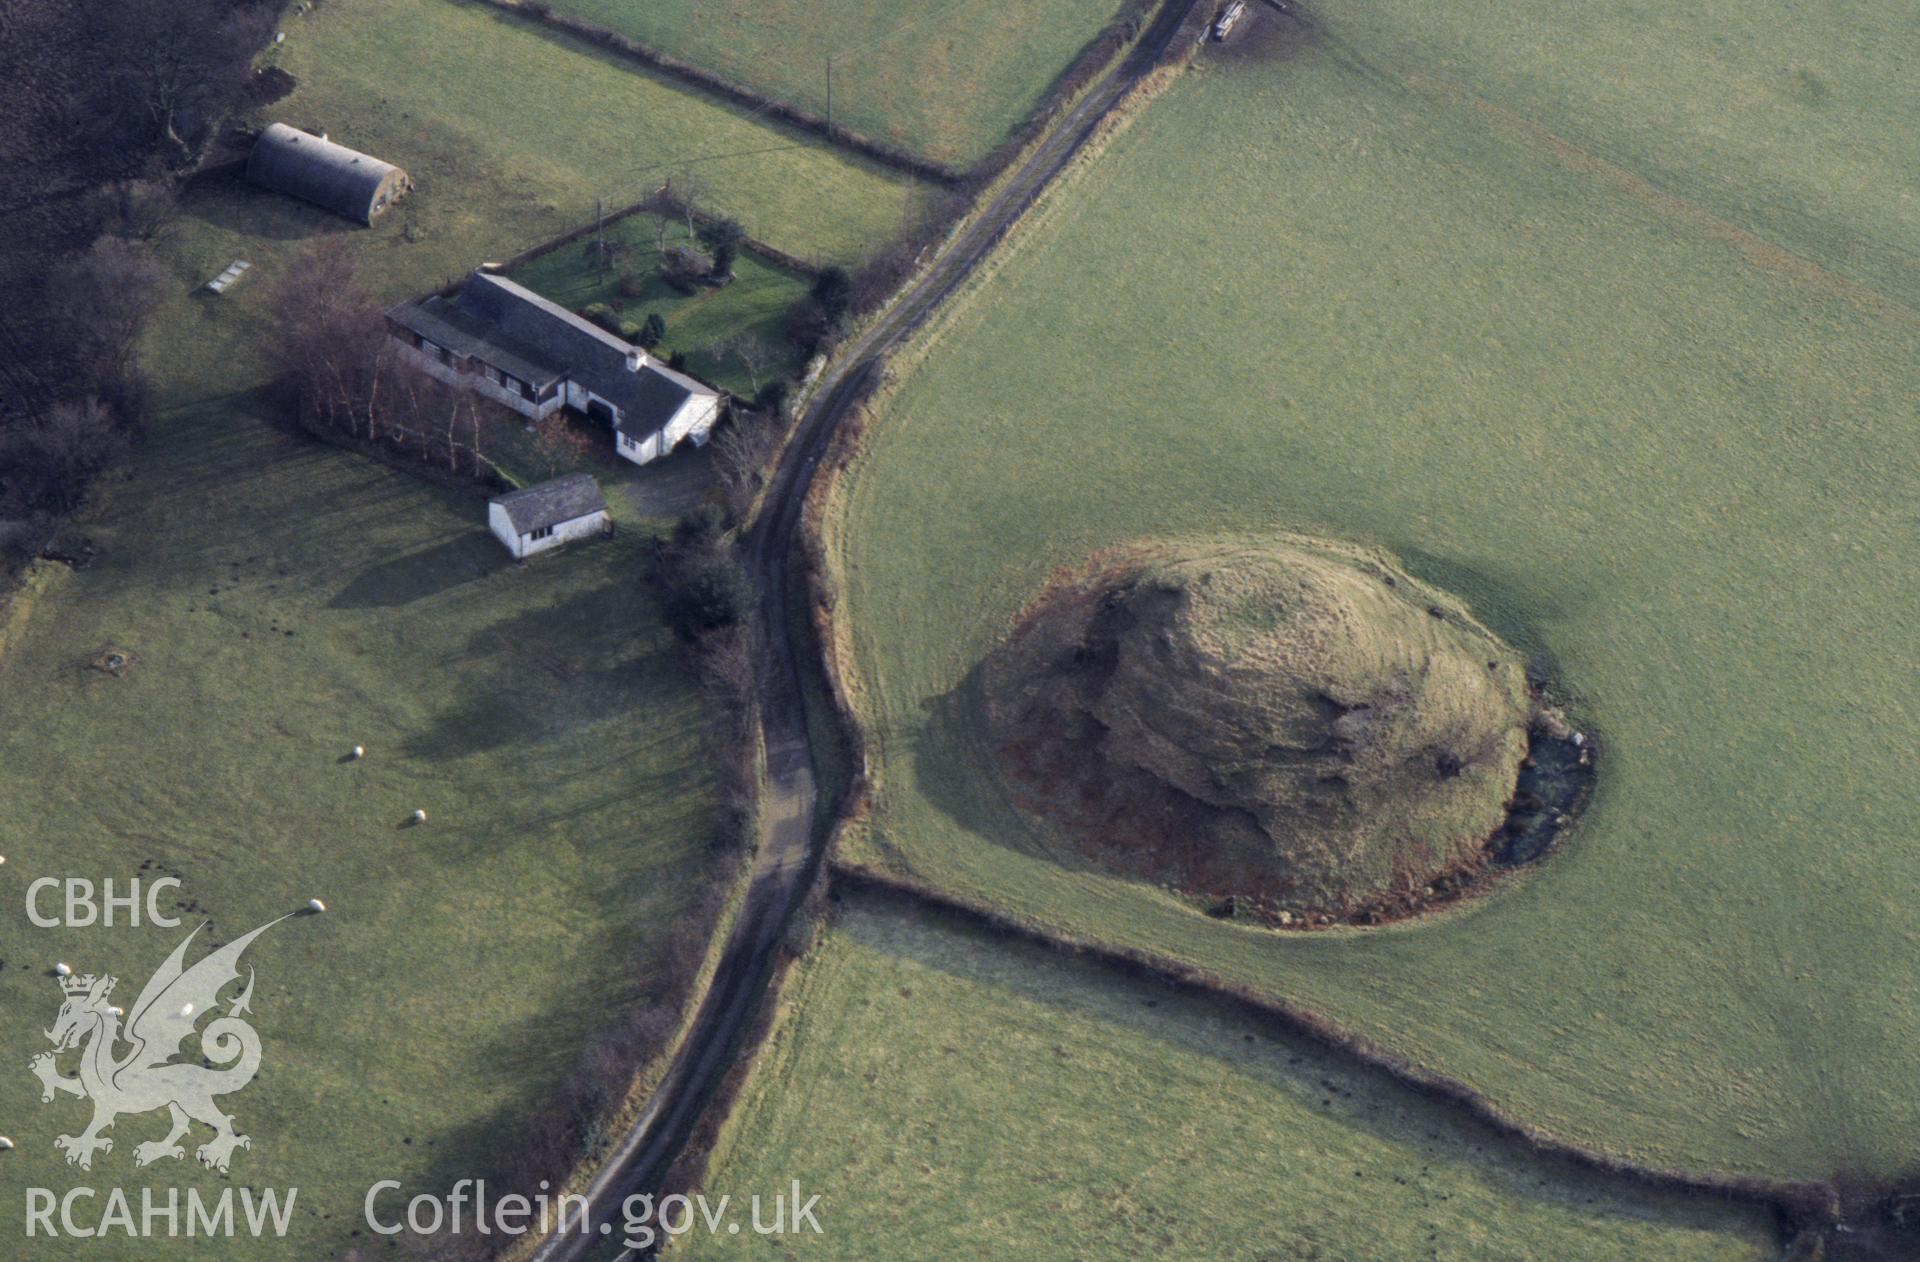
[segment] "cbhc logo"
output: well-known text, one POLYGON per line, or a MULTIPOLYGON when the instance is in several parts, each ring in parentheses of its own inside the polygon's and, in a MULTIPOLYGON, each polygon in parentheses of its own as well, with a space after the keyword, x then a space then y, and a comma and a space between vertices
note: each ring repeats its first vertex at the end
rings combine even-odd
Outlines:
MULTIPOLYGON (((101 883, 97 900, 95 882, 81 877, 60 878, 45 877, 30 883, 26 897, 28 918, 36 927, 115 927, 115 911, 127 912, 126 925, 137 928, 141 923, 142 883, 139 878, 132 879, 128 893, 115 894, 115 881, 109 877, 101 883), (41 893, 63 888, 65 898, 53 902, 65 915, 43 915, 39 906, 41 893)), ((144 902, 148 922, 156 926, 170 928, 180 925, 180 918, 163 915, 161 897, 166 888, 178 889, 181 883, 177 878, 162 877, 146 885, 144 902)))

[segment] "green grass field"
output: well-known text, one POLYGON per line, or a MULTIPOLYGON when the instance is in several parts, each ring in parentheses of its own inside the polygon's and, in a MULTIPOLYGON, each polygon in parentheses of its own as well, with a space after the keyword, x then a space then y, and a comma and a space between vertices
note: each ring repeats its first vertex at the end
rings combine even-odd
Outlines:
MULTIPOLYGON (((400 1179, 410 1193, 501 1170, 531 1109, 571 1077, 590 1037, 649 999, 655 952, 708 874, 713 788, 700 751, 701 699, 641 577, 646 520, 626 511, 620 536, 516 567, 487 532, 482 491, 443 488, 298 436, 261 393, 269 299, 286 259, 319 234, 348 233, 374 292, 393 300, 573 224, 577 206, 534 196, 544 174, 489 184, 540 146, 536 123, 491 148, 485 128, 419 127, 438 149, 404 161, 423 177, 415 237, 397 215, 370 232, 276 196, 217 181, 194 189, 160 247, 172 288, 143 351, 162 409, 127 482, 110 486, 71 528, 100 544, 100 559, 40 592, 23 627, 7 631, 0 683, 9 758, 0 770, 1 1007, 18 1017, 0 1036, 0 1051, 17 1069, 0 1088, 7 1188, 191 1186, 216 1195, 226 1183, 195 1165, 134 1168, 133 1146, 166 1130, 164 1117, 124 1117, 90 1173, 63 1166, 52 1137, 85 1127, 81 1101, 44 1106, 25 1066, 59 1006, 52 963, 119 975, 125 1004, 193 923, 224 940, 319 896, 329 913, 280 925, 254 946, 256 1022, 266 1054, 260 1080, 227 1101, 255 1146, 236 1155, 230 1182, 300 1191, 288 1242, 23 1241, 25 1258, 338 1257, 369 1246, 359 1204, 375 1178, 400 1179), (180 876, 182 928, 44 929, 27 924, 22 888, 38 875, 128 878, 180 876), (218 299, 193 288, 235 257, 255 263, 242 284, 218 299), (88 666, 107 647, 133 654, 124 679, 88 666), (465 177, 483 177, 484 198, 460 194, 465 177)), ((620 91, 735 128, 730 112, 472 10, 432 0, 384 7, 344 1, 292 22, 286 55, 307 86, 276 109, 379 147, 416 126, 372 106, 394 88, 371 77, 411 64, 435 100, 471 81, 433 68, 436 39, 549 78, 528 96, 591 116, 568 92, 620 91)), ((737 186, 764 214, 798 214, 810 195, 796 165, 737 186)), ((570 152, 554 143, 551 170, 605 170, 611 130, 570 152)), ((816 170, 898 197, 903 187, 828 156, 816 170)), ((819 202, 818 218, 793 220, 803 237, 860 220, 819 202)))
MULTIPOLYGON (((515 567, 485 529, 481 494, 430 489, 413 477, 290 435, 246 400, 216 397, 169 415, 143 453, 132 481, 76 526, 101 545, 101 558, 43 595, 0 667, 9 756, 0 772, 0 853, 6 854, 0 1006, 15 1016, 0 1037, 7 1064, 24 1067, 59 1005, 51 965, 119 975, 126 1005, 191 924, 225 940, 320 896, 329 913, 280 925, 251 950, 260 978, 253 1005, 266 1056, 261 1080, 227 1102, 256 1146, 235 1159, 235 1183, 300 1189, 295 1237, 285 1246, 195 1242, 194 1258, 333 1257, 350 1245, 366 1186, 383 1176, 423 1189, 498 1168, 519 1117, 574 1070, 586 1038, 642 996, 634 967, 688 902, 713 827, 707 777, 698 755, 699 697, 641 582, 637 534, 515 567), (26 923, 23 885, 37 876, 148 877, 177 872, 192 910, 181 929, 41 929, 26 923), (87 665, 109 645, 134 655, 124 679, 87 665), (425 827, 401 826, 415 807, 430 812, 425 827)), ((89 1177, 63 1167, 51 1139, 86 1124, 80 1101, 40 1106, 36 1082, 17 1071, 0 1088, 10 1137, 5 1177, 11 1187, 223 1185, 198 1167, 133 1168, 132 1147, 165 1131, 165 1117, 124 1117, 89 1177)), ((155 1244, 27 1242, 25 1257, 149 1257, 155 1244)))
POLYGON ((481 5, 445 0, 329 0, 324 6, 286 22, 287 40, 273 58, 300 81, 295 92, 266 111, 272 119, 329 131, 337 140, 403 166, 416 181, 416 192, 379 231, 396 236, 411 215, 420 250, 459 243, 448 269, 455 277, 485 257, 499 258, 592 219, 597 197, 610 209, 637 201, 693 165, 713 207, 739 218, 750 234, 796 256, 852 262, 899 230, 917 195, 909 180, 642 68, 635 63, 481 5))
MULTIPOLYGON (((744 251, 736 261, 731 284, 687 295, 667 283, 657 252, 657 217, 643 213, 624 219, 608 231, 608 239, 630 246, 634 277, 646 284, 642 296, 623 299, 618 290, 619 272, 595 267, 586 246, 569 246, 532 261, 512 273, 515 280, 576 311, 592 302, 624 303, 621 319, 639 321, 657 311, 667 322, 667 337, 655 350, 661 357, 684 351, 692 375, 750 400, 766 382, 799 376, 806 361, 786 335, 786 314, 810 290, 808 280, 744 251), (749 339, 756 353, 744 356, 730 344, 736 339, 749 339)), ((668 246, 686 242, 685 221, 670 220, 668 246)))
POLYGON ((1909 662, 1919 602, 1913 398, 1920 389, 1920 317, 1899 301, 1732 231, 1698 207, 1656 197, 1455 95, 1385 76, 1334 44, 1276 63, 1214 61, 1180 79, 1048 206, 939 331, 873 426, 836 538, 882 791, 870 838, 852 857, 889 862, 1039 921, 1184 957, 1329 1014, 1565 1137, 1672 1166, 1793 1176, 1907 1170, 1920 1109, 1910 1085, 1920 1070, 1920 917, 1907 894, 1920 879, 1910 753, 1920 740, 1920 688, 1909 662), (1127 538, 1289 529, 1387 547, 1551 669, 1576 718, 1605 744, 1596 797, 1562 853, 1489 900, 1430 924, 1373 932, 1284 937, 1205 919, 1160 890, 1060 868, 1009 807, 984 756, 970 675, 1050 569, 1127 538))
POLYGON ((920 6, 893 0, 856 0, 825 5, 783 0, 749 6, 706 0, 559 0, 553 6, 612 28, 662 52, 696 64, 774 99, 825 116, 828 57, 833 57, 833 121, 943 164, 969 166, 1002 142, 1040 106, 1051 86, 1104 27, 1128 9, 1133 0, 931 0, 920 6))
MULTIPOLYGON (((710 1195, 784 1192, 796 1178, 806 1194, 820 1193, 821 1234, 768 1239, 796 1257, 865 1259, 896 1255, 907 1240, 916 1259, 977 1258, 988 1241, 994 1256, 1023 1258, 1396 1259, 1424 1258, 1759 1259, 1773 1255, 1765 1216, 1651 1195, 1550 1162, 1535 1161, 1459 1116, 1308 1042, 1274 1035, 1220 1009, 1028 947, 990 940, 938 918, 851 899, 786 995, 787 1008, 704 1186, 710 1195)), ((692 1233, 670 1257, 716 1259, 742 1255, 738 1238, 692 1233)))
POLYGON ((1890 0, 1852 0, 1836 5, 1795 8, 1747 2, 1672 6, 1633 0, 1575 7, 1538 0, 1492 7, 1436 4, 1431 0, 1322 0, 1313 7, 1339 51, 1388 76, 1413 78, 1442 91, 1469 94, 1491 112, 1545 131, 1602 163, 1615 164, 1630 186, 1684 198, 1696 208, 1911 306, 1920 304, 1920 79, 1912 73, 1911 10, 1890 0))

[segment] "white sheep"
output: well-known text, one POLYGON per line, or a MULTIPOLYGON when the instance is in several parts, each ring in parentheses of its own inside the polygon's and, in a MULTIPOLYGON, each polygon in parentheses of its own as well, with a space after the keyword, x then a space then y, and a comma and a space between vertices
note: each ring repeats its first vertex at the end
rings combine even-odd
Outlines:
POLYGON ((365 755, 364 747, 356 744, 351 748, 351 758, 355 760, 362 759, 365 755))
POLYGON ((73 971, 69 965, 63 962, 60 962, 55 964, 54 971, 56 976, 63 978, 71 976, 73 971))
POLYGON ((411 815, 412 822, 416 824, 421 824, 427 821, 428 815, 424 809, 415 809, 411 815))
POLYGON ((14 1149, 14 1142, 8 1137, 4 1136, 0 1136, 0 1151, 8 1151, 14 1149))
POLYGON ((323 901, 317 898, 313 898, 308 901, 307 906, 308 911, 316 914, 326 912, 326 906, 323 901))

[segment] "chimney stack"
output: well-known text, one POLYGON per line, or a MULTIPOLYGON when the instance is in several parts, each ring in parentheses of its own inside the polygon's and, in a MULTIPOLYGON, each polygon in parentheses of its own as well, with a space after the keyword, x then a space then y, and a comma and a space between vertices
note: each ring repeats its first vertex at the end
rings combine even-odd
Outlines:
POLYGON ((637 348, 629 348, 626 357, 626 364, 628 371, 637 373, 642 367, 645 362, 645 353, 637 348))

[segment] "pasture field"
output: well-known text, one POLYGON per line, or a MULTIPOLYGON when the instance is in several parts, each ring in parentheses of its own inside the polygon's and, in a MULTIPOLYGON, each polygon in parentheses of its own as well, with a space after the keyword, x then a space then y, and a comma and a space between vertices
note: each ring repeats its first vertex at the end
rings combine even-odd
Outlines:
POLYGON ((1504 125, 1551 135, 1629 189, 1648 196, 1668 195, 1912 307, 1920 304, 1920 80, 1911 72, 1916 45, 1910 8, 1893 0, 1856 0, 1820 7, 1780 7, 1749 2, 1670 7, 1642 0, 1570 7, 1540 0, 1491 7, 1416 0, 1323 0, 1313 6, 1334 46, 1377 72, 1463 95, 1504 125))
MULTIPOLYGON (((652 949, 694 893, 714 825, 708 777, 698 756, 699 696, 637 575, 642 563, 637 534, 516 567, 487 532, 479 493, 447 490, 287 433, 245 397, 181 401, 102 512, 75 524, 101 546, 100 558, 45 592, 0 667, 8 756, 0 773, 0 852, 6 855, 0 1007, 13 1015, 0 1039, 10 1072, 0 1090, 10 1136, 9 1187, 226 1185, 197 1166, 134 1169, 132 1147, 165 1131, 165 1116, 123 1117, 89 1177, 64 1167, 51 1139, 85 1125, 81 1101, 45 1106, 24 1067, 58 1006, 52 962, 119 975, 125 1004, 191 925, 222 941, 321 896, 329 913, 282 924, 253 946, 262 1077, 227 1103, 256 1145, 234 1159, 233 1182, 301 1190, 288 1251, 267 1254, 251 1239, 192 1243, 194 1259, 340 1256, 374 1178, 396 1178, 418 1191, 499 1168, 519 1117, 573 1074, 588 1038, 644 996, 652 949), (182 928, 42 929, 27 924, 22 887, 38 875, 129 878, 179 875, 182 928), (132 653, 123 679, 90 668, 88 661, 108 646, 132 653), (429 811, 425 827, 401 826, 415 807, 429 811)), ((153 1242, 38 1240, 21 1257, 153 1257, 153 1242)))
POLYGON ((899 231, 918 195, 911 180, 614 55, 483 5, 447 0, 333 0, 289 20, 276 63, 300 80, 293 94, 266 110, 272 119, 328 131, 335 139, 401 165, 415 178, 416 192, 377 231, 396 239, 408 229, 429 247, 452 239, 465 251, 451 270, 454 277, 484 258, 500 258, 592 219, 597 197, 610 209, 637 201, 673 176, 681 186, 692 163, 711 207, 737 217, 752 236, 798 257, 852 263, 899 231))
MULTIPOLYGON (((843 904, 817 952, 786 992, 781 1024, 758 1062, 705 1187, 744 1196, 790 1186, 821 1195, 821 1234, 779 1237, 782 1252, 815 1259, 892 1257, 910 1239, 915 1258, 1032 1257, 1328 1258, 1756 1259, 1772 1256, 1765 1215, 1656 1195, 1521 1153, 1455 1113, 1314 1044, 1262 1029, 1225 1010, 1028 946, 990 939, 945 919, 855 897, 843 904)), ((739 1256, 738 1239, 691 1233, 668 1256, 690 1260, 739 1256)))
POLYGON ((1910 666, 1920 600, 1913 400, 1920 395, 1920 318, 1899 300, 1732 230, 1694 205, 1645 195, 1557 143, 1430 85, 1378 74, 1345 46, 1321 42, 1280 60, 1212 56, 1177 79, 1040 211, 899 370, 829 526, 880 792, 870 829, 847 857, 903 870, 1039 923, 1200 962, 1231 980, 1283 995, 1482 1091, 1516 1115, 1570 1139, 1668 1166, 1788 1177, 1909 1170, 1920 1117, 1920 916, 1908 894, 1920 880, 1910 753, 1920 742, 1920 684, 1910 666), (1013 811, 983 747, 976 668, 1052 570, 1129 538, 1206 538, 1286 529, 1388 548, 1546 668, 1574 717, 1603 747, 1595 798, 1559 855, 1489 897, 1433 921, 1376 931, 1282 935, 1204 918, 1167 891, 1087 872, 1013 811))
MULTIPOLYGON (((172 289, 143 349, 160 415, 133 463, 66 531, 99 544, 99 558, 78 572, 51 571, 23 624, 7 626, 0 689, 8 757, 0 771, 0 960, 1 1055, 17 1068, 0 1087, 8 1136, 5 1187, 125 1187, 192 1185, 215 1197, 229 1182, 192 1164, 135 1168, 133 1146, 165 1132, 164 1116, 122 1117, 113 1149, 84 1174, 63 1165, 52 1138, 85 1126, 82 1101, 43 1106, 26 1066, 59 1004, 52 963, 119 975, 125 1004, 191 925, 221 941, 321 897, 329 912, 277 926, 251 949, 264 1071, 227 1104, 255 1145, 235 1156, 230 1182, 300 1191, 287 1241, 24 1240, 22 1258, 339 1257, 370 1248, 360 1203, 374 1179, 399 1179, 410 1194, 501 1171, 531 1110, 574 1077, 590 1038, 648 1001, 665 939, 709 876, 715 793, 700 747, 701 696, 641 577, 646 523, 626 512, 619 536, 515 566, 486 531, 483 493, 444 488, 299 436, 266 395, 263 332, 280 267, 315 236, 348 233, 370 288, 392 301, 578 222, 577 206, 533 199, 539 171, 467 198, 455 177, 520 166, 512 151, 450 126, 422 130, 443 148, 407 163, 425 177, 412 236, 400 214, 367 231, 289 200, 216 179, 193 188, 159 246, 172 289), (46 929, 27 923, 22 887, 38 876, 180 877, 182 928, 46 929), (254 262, 246 280, 218 299, 194 289, 235 257, 254 262), (121 679, 88 665, 109 647, 132 655, 121 679)), ((445 39, 478 12, 449 4, 342 2, 293 20, 285 55, 307 86, 277 108, 378 148, 408 129, 355 58, 407 55, 381 43, 414 39, 431 75, 431 26, 445 39)), ((609 89, 727 112, 487 18, 469 30, 470 47, 575 59, 551 74, 564 92, 602 68, 609 89)), ((533 147, 532 125, 505 142, 533 147)))
MULTIPOLYGON (((657 250, 657 217, 643 212, 624 219, 607 231, 607 240, 630 246, 633 276, 646 286, 640 296, 623 298, 618 290, 619 272, 594 266, 587 243, 568 246, 527 263, 512 273, 514 280, 575 311, 593 302, 622 303, 621 319, 640 321, 657 311, 667 323, 667 336, 654 351, 663 358, 684 351, 692 375, 748 400, 767 382, 798 377, 806 361, 785 333, 789 310, 809 293, 810 281, 743 249, 736 261, 731 284, 686 295, 668 283, 657 250), (737 338, 752 343, 745 353, 733 345, 737 338)), ((684 220, 670 219, 668 246, 686 242, 684 220)))
POLYGON ((1137 0, 932 0, 919 6, 895 0, 844 0, 828 5, 785 0, 745 6, 716 0, 557 0, 553 7, 611 28, 661 52, 700 66, 776 101, 825 116, 828 57, 833 58, 834 123, 948 166, 969 167, 1010 136, 1039 107, 1055 82, 1108 23, 1141 4, 1137 0))

